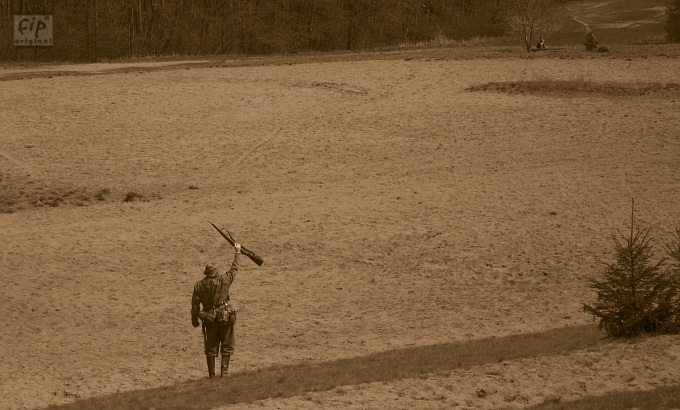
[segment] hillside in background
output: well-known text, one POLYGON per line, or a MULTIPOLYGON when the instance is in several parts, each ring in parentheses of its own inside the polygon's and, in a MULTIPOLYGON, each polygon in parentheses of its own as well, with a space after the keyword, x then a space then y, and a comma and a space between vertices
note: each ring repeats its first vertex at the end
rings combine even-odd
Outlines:
POLYGON ((568 45, 581 44, 586 33, 591 30, 596 36, 600 44, 616 44, 635 43, 642 44, 663 42, 665 38, 666 8, 668 2, 664 0, 608 0, 606 1, 577 1, 569 2, 561 12, 557 20, 555 32, 547 34, 548 44, 561 45, 568 45))

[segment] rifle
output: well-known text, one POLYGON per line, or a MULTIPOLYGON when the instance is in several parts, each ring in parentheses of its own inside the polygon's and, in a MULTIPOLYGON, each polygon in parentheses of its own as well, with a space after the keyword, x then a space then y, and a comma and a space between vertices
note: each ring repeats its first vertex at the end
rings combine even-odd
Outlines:
MULTIPOLYGON (((259 266, 263 264, 264 260, 256 254, 244 246, 241 246, 241 253, 246 256, 259 266)), ((223 238, 227 240, 233 247, 236 242, 233 238, 230 232, 226 229, 226 234, 214 224, 212 222, 208 221, 220 234, 223 238)))

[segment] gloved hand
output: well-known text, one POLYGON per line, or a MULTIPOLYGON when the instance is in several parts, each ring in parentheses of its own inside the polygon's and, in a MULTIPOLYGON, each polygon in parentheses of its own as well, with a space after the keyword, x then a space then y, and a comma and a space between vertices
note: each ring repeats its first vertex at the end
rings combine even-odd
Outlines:
POLYGON ((241 245, 237 243, 235 243, 234 246, 236 254, 240 254, 241 252, 241 245))
POLYGON ((194 317, 192 317, 192 324, 194 328, 199 326, 200 324, 198 318, 194 317))

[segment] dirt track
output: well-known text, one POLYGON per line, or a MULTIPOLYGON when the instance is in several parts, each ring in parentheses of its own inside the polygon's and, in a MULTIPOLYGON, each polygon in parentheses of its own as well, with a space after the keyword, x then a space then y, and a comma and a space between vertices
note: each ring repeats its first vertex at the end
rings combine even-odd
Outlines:
POLYGON ((662 242, 679 222, 680 179, 677 98, 590 96, 564 98, 465 92, 466 87, 491 81, 572 80, 660 83, 677 82, 680 76, 677 58, 654 57, 634 59, 510 59, 371 61, 232 68, 212 68, 6 81, 1 91, 0 174, 3 189, 18 193, 25 209, 0 216, 0 328, 0 407, 11 409, 61 403, 95 395, 161 385, 205 376, 200 331, 190 328, 189 307, 191 290, 207 261, 220 261, 224 267, 231 252, 205 220, 223 225, 267 260, 261 268, 247 263, 231 290, 240 307, 234 373, 275 364, 347 357, 399 347, 540 330, 587 322, 580 305, 591 297, 585 276, 600 270, 611 249, 610 233, 628 226, 631 196, 636 198, 637 215, 662 242), (61 206, 36 208, 31 201, 46 192, 66 198, 61 206), (142 194, 148 201, 122 202, 127 192, 142 194), (102 189, 109 189, 102 202, 92 198, 102 189))

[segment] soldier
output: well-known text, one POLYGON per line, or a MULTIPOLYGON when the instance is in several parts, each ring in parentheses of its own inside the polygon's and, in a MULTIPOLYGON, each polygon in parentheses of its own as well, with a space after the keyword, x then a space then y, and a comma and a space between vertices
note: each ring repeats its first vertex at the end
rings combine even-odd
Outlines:
POLYGON ((204 349, 207 361, 209 378, 215 378, 215 359, 221 352, 221 377, 227 376, 230 358, 233 353, 235 345, 234 326, 236 318, 236 313, 229 301, 229 289, 239 269, 239 257, 241 253, 241 246, 236 242, 234 259, 229 271, 222 275, 218 274, 218 265, 210 263, 206 265, 204 272, 205 278, 195 284, 192 297, 192 326, 198 327, 200 318, 203 326, 204 344, 204 349))
POLYGON ((537 44, 537 49, 542 50, 542 49, 546 49, 545 42, 545 40, 541 37, 540 41, 537 44))

